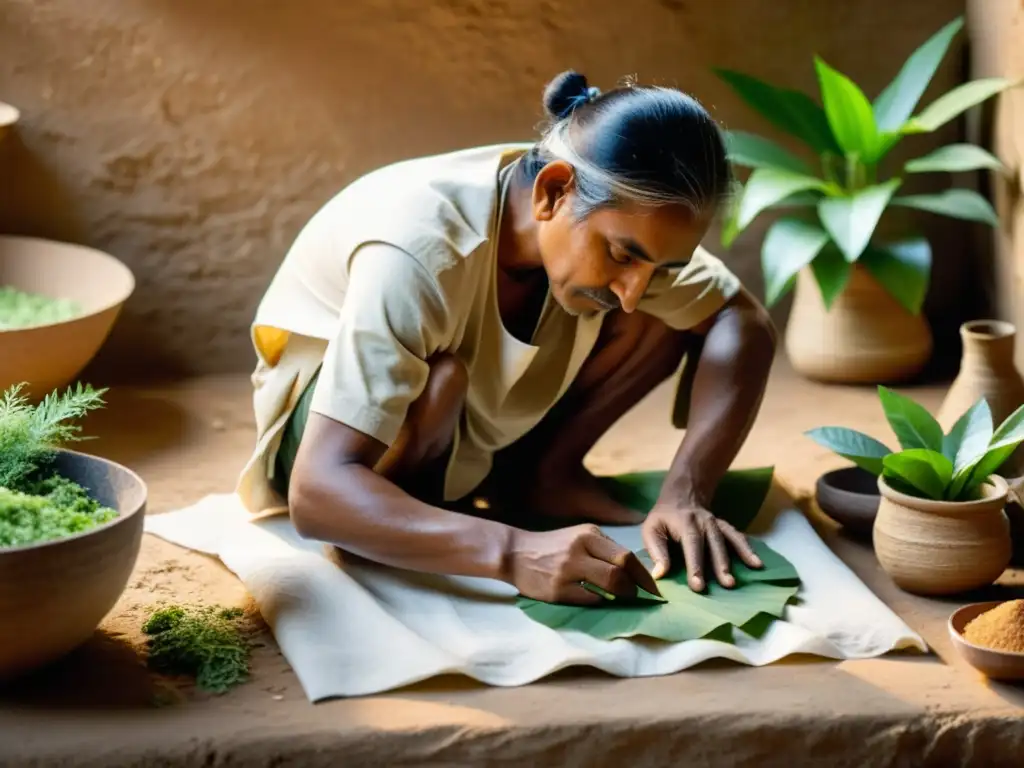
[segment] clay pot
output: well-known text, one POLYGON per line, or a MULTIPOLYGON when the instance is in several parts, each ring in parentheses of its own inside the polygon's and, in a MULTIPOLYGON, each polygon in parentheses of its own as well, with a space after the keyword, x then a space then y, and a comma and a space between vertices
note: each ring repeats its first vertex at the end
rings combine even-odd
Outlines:
POLYGON ((848 285, 836 299, 831 309, 827 310, 810 268, 801 269, 796 282, 792 307, 785 334, 785 346, 789 360, 797 372, 810 379, 831 383, 875 384, 905 380, 917 374, 929 360, 933 346, 932 332, 923 316, 910 314, 860 265, 854 264, 848 285))
POLYGON ((879 563, 902 590, 921 595, 950 595, 989 585, 999 578, 1009 563, 1011 555, 1010 523, 1003 510, 1008 494, 1007 482, 998 476, 993 476, 982 488, 982 498, 961 502, 936 501, 909 496, 893 489, 880 477, 877 485, 882 498, 873 530, 873 544, 879 563))
POLYGON ((28 383, 22 393, 33 400, 70 384, 94 357, 106 339, 124 303, 134 291, 135 281, 129 269, 111 255, 87 247, 35 238, 0 236, 0 283, 27 292, 74 300, 82 307, 82 314, 67 321, 13 330, 0 330, 0 392, 22 382, 28 383))
MULTIPOLYGON (((995 427, 1024 403, 1024 382, 1014 363, 1016 329, 1011 323, 995 320, 977 320, 962 324, 960 331, 963 349, 960 369, 937 414, 937 419, 946 432, 973 405, 982 397, 989 403, 995 427)), ((1024 451, 1017 450, 999 470, 1001 475, 1010 476, 1022 474, 1022 458, 1024 451)))
POLYGON ((56 471, 87 488, 96 499, 119 512, 117 519, 84 533, 27 547, 0 548, 0 680, 6 680, 56 661, 87 640, 123 593, 140 551, 148 489, 139 476, 124 467, 104 459, 70 451, 61 451, 57 458, 56 471))
POLYGON ((870 538, 881 499, 878 492, 876 476, 857 466, 834 470, 823 474, 816 483, 816 500, 819 507, 826 515, 841 525, 850 533, 861 538, 870 538))

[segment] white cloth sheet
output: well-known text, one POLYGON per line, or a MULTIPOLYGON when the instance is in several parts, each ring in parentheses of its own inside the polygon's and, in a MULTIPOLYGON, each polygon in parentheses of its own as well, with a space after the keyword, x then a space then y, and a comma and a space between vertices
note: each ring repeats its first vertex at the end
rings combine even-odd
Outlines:
MULTIPOLYGON (((864 585, 846 565, 832 553, 797 509, 784 507, 757 535, 792 562, 802 577, 800 604, 787 607, 784 621, 777 621, 760 640, 738 633, 735 645, 707 639, 672 644, 643 638, 603 641, 577 632, 554 631, 529 619, 515 604, 515 588, 489 579, 423 575, 375 565, 336 565, 320 543, 300 539, 286 515, 252 521, 235 494, 207 496, 191 508, 148 517, 145 530, 168 541, 216 556, 245 583, 311 701, 379 693, 444 674, 460 673, 492 686, 520 686, 567 667, 586 665, 623 678, 672 674, 710 659, 723 658, 754 666, 765 665, 799 652, 834 659, 867 658, 906 648, 928 651, 924 641, 864 585)), ((633 550, 642 548, 639 527, 605 529, 610 536, 633 550)))

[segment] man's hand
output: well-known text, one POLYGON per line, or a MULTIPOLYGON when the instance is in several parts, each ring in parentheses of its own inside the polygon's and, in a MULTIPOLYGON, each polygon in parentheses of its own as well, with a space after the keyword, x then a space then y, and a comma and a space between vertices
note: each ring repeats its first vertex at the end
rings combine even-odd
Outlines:
POLYGON ((603 603, 604 598, 584 588, 580 582, 587 582, 617 596, 634 597, 638 586, 655 595, 660 593, 651 574, 634 554, 603 534, 596 525, 585 524, 548 532, 532 532, 516 529, 508 553, 508 572, 506 580, 513 584, 524 596, 547 602, 592 605, 603 603))
POLYGON ((703 591, 705 585, 704 568, 705 543, 710 552, 711 564, 718 582, 727 589, 735 586, 735 580, 729 569, 728 543, 735 550, 743 562, 752 568, 760 568, 764 565, 751 548, 744 535, 727 522, 716 517, 705 508, 695 505, 659 502, 651 511, 642 527, 643 541, 654 563, 653 576, 658 579, 666 575, 670 565, 669 547, 671 542, 678 542, 682 547, 690 587, 695 591, 703 591))

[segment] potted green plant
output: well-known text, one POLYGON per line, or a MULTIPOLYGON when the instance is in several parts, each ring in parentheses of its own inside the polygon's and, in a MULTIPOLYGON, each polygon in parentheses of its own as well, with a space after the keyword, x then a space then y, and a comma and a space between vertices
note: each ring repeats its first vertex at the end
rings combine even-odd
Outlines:
POLYGON ((996 212, 982 196, 970 189, 951 189, 935 194, 900 194, 907 174, 986 170, 1006 171, 998 159, 980 147, 962 143, 950 144, 891 169, 890 153, 904 138, 930 133, 1015 83, 1005 78, 979 79, 954 88, 915 113, 920 100, 953 39, 964 24, 958 16, 912 53, 891 83, 871 102, 854 81, 815 56, 821 103, 796 90, 775 86, 734 70, 714 70, 747 103, 779 129, 799 139, 816 157, 800 157, 765 137, 742 131, 726 131, 731 162, 753 170, 732 204, 721 236, 726 247, 763 212, 781 208, 787 212, 769 228, 762 243, 761 258, 769 307, 795 287, 793 307, 786 332, 786 351, 796 370, 813 379, 854 383, 876 383, 900 380, 916 374, 931 355, 932 336, 921 310, 928 286, 932 256, 929 241, 911 230, 890 237, 879 233, 879 220, 896 209, 913 209, 996 226, 996 212))
POLYGON ((946 434, 924 406, 881 385, 878 390, 883 412, 902 449, 895 452, 875 438, 850 428, 826 426, 806 432, 811 439, 876 476, 881 499, 873 530, 873 544, 880 563, 899 587, 920 594, 951 594, 991 584, 1004 570, 1012 557, 1009 521, 1003 510, 1007 500, 1007 483, 996 474, 1024 438, 1024 404, 996 428, 987 401, 981 398, 964 413, 946 434))

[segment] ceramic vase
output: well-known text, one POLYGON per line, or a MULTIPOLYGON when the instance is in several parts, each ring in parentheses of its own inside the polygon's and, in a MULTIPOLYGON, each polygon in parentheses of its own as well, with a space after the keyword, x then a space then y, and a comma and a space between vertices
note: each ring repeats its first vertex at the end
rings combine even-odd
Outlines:
POLYGON ((910 314, 860 265, 854 264, 848 284, 829 310, 825 307, 819 287, 809 267, 800 271, 796 282, 792 307, 785 335, 785 346, 789 360, 797 372, 810 379, 832 383, 873 384, 901 381, 915 376, 929 360, 933 346, 931 330, 923 316, 910 314))
MULTIPOLYGON (((937 414, 937 420, 947 432, 962 414, 981 398, 985 398, 991 410, 995 427, 1024 403, 1024 382, 1014 363, 1016 329, 1011 323, 995 320, 976 320, 962 324, 960 331, 963 347, 960 369, 937 414)), ((1023 451, 1017 450, 999 471, 1005 477, 1021 476, 1023 451)))
POLYGON ((882 497, 873 530, 873 545, 880 565, 901 589, 919 595, 951 595, 990 585, 1003 573, 1011 559, 1011 542, 1009 521, 1004 511, 1008 493, 1007 482, 998 476, 993 476, 982 488, 981 498, 965 502, 936 501, 907 495, 893 489, 882 478, 878 478, 878 488, 882 497))

